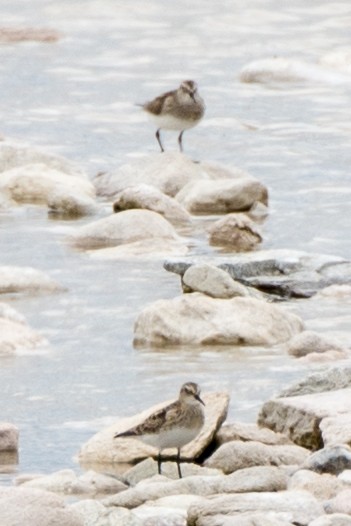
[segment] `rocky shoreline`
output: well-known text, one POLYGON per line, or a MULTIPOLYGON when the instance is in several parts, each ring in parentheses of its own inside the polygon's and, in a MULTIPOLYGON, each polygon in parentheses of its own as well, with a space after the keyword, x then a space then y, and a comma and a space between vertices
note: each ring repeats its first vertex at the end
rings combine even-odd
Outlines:
MULTIPOLYGON (((0 487, 0 516, 5 520, 4 524, 20 524, 11 521, 14 516, 18 522, 23 510, 27 526, 58 523, 62 526, 108 525, 174 525, 179 526, 256 525, 289 526, 297 524, 315 526, 339 526, 351 524, 350 496, 351 492, 351 408, 350 399, 351 371, 349 367, 336 367, 321 373, 314 373, 263 405, 258 416, 258 424, 224 423, 230 398, 227 393, 203 393, 206 404, 206 417, 205 428, 195 440, 183 449, 182 460, 183 479, 178 478, 174 452, 166 449, 163 475, 157 475, 156 450, 133 439, 112 440, 115 432, 144 419, 151 412, 165 404, 161 404, 131 418, 121 420, 96 435, 82 447, 79 457, 81 465, 88 470, 80 476, 72 470, 64 470, 48 475, 20 475, 15 480, 15 487, 0 487)), ((3 426, 0 435, 0 450, 16 447, 18 437, 13 426, 3 426)))
MULTIPOLYGON (((115 259, 165 258, 165 270, 180 276, 183 295, 149 304, 135 319, 134 346, 153 348, 182 345, 208 346, 245 345, 278 346, 296 359, 340 361, 340 366, 311 376, 264 403, 257 418, 257 424, 225 423, 229 402, 228 392, 203 393, 206 404, 206 423, 200 435, 182 450, 184 479, 178 480, 173 451, 166 452, 164 475, 157 475, 156 451, 135 440, 113 440, 116 432, 143 419, 154 407, 101 431, 82 446, 78 459, 85 472, 81 475, 69 469, 47 475, 23 474, 16 478, 14 487, 0 486, 0 515, 3 525, 50 526, 161 525, 188 526, 265 525, 279 526, 296 525, 325 526, 351 524, 350 492, 351 476, 351 438, 350 369, 341 362, 350 357, 350 345, 314 331, 306 330, 304 320, 289 307, 292 299, 323 302, 332 297, 337 300, 351 295, 351 263, 343 258, 292 251, 252 251, 262 240, 261 230, 268 207, 268 191, 261 183, 239 169, 204 163, 194 163, 182 155, 173 153, 147 157, 109 174, 99 174, 92 184, 83 172, 66 160, 4 141, 0 146, 0 206, 3 213, 12 213, 18 207, 30 204, 47 208, 48 213, 72 222, 65 240, 66 246, 90 258, 115 259), (225 249, 223 254, 207 258, 189 256, 192 237, 200 230, 210 244, 225 249), (86 218, 85 224, 76 226, 76 218, 86 218)), ((0 353, 14 356, 24 350, 50 349, 50 342, 31 327, 13 306, 3 301, 0 306, 0 353)), ((50 276, 32 267, 4 267, 0 268, 0 291, 3 295, 70 294, 68 290, 50 276)), ((5 465, 18 462, 18 428, 4 422, 0 430, 0 451, 5 465)))

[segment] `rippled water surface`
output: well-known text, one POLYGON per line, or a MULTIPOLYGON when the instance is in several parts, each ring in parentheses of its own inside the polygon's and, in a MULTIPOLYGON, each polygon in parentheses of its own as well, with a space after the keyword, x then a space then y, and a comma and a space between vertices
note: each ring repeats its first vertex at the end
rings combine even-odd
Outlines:
MULTIPOLYGON (((160 0, 122 2, 115 0, 31 0, 1 0, 1 25, 8 27, 50 27, 62 33, 62 39, 52 44, 34 43, 0 44, 1 134, 73 159, 92 176, 99 170, 110 170, 140 155, 158 150, 153 131, 135 104, 174 87, 183 79, 196 78, 207 105, 206 119, 183 137, 188 155, 244 168, 268 186, 270 194, 270 215, 264 226, 264 248, 288 248, 351 257, 350 171, 351 161, 351 83, 319 82, 315 81, 270 85, 239 83, 240 68, 252 60, 281 55, 315 63, 329 51, 350 45, 351 6, 348 1, 238 1, 184 0, 166 3, 160 0)), ((13 422, 20 427, 21 450, 18 471, 48 472, 75 465, 74 457, 83 441, 117 417, 133 413, 161 400, 175 396, 182 381, 192 379, 199 382, 204 390, 227 389, 231 392, 230 419, 254 421, 260 405, 270 396, 317 366, 299 364, 279 349, 237 348, 174 348, 160 351, 133 349, 133 324, 138 312, 147 304, 159 298, 170 298, 182 292, 177 277, 163 270, 162 261, 97 261, 72 251, 65 243, 65 234, 89 219, 74 222, 49 220, 45 208, 31 206, 0 214, 0 242, 1 264, 30 265, 46 271, 68 288, 68 292, 48 296, 3 298, 26 316, 30 324, 50 340, 49 352, 0 358, 0 420, 13 422)), ((351 303, 328 300, 322 304, 312 301, 296 302, 288 306, 303 317, 308 328, 338 333, 346 341, 350 340, 351 303)), ((167 149, 176 148, 176 138, 171 134, 166 136, 167 149)), ((213 252, 201 242, 195 249, 205 255, 213 252)))

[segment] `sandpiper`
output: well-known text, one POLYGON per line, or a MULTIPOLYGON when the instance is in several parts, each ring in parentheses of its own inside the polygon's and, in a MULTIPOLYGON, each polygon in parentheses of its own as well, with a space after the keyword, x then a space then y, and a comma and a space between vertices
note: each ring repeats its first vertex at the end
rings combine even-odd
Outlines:
POLYGON ((183 478, 180 467, 180 449, 186 444, 194 439, 198 434, 204 423, 204 412, 202 406, 205 405, 200 396, 200 390, 198 384, 191 382, 187 382, 181 387, 178 399, 174 402, 160 410, 153 413, 140 424, 124 432, 115 434, 114 438, 128 437, 140 439, 145 443, 153 446, 159 449, 158 460, 158 471, 161 475, 161 453, 164 448, 177 448, 177 455, 176 459, 178 470, 179 478, 183 478))
POLYGON ((178 89, 164 93, 151 101, 141 105, 151 119, 157 126, 156 137, 162 152, 165 152, 161 141, 160 132, 161 129, 180 131, 178 140, 180 151, 183 151, 182 138, 184 131, 193 127, 200 121, 204 114, 205 109, 205 105, 203 100, 198 93, 196 81, 186 80, 181 83, 178 89))

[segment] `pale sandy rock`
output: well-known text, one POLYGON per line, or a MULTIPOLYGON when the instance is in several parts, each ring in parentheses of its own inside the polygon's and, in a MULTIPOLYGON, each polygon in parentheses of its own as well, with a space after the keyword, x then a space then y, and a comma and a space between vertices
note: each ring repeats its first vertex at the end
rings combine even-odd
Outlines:
POLYGON ((309 523, 309 526, 351 526, 351 516, 345 514, 335 513, 336 514, 326 515, 322 516, 316 519, 309 523))
POLYGON ((71 495, 87 494, 91 496, 100 495, 114 494, 127 489, 127 486, 113 477, 91 471, 89 471, 78 477, 72 469, 66 469, 47 475, 29 475, 17 477, 15 481, 16 485, 21 485, 28 488, 36 488, 60 494, 71 495))
POLYGON ((328 446, 315 452, 307 458, 301 467, 318 473, 329 473, 337 476, 345 470, 351 469, 351 447, 344 445, 334 446, 328 446))
POLYGON ((248 210, 258 201, 267 204, 268 198, 268 193, 266 187, 256 179, 250 176, 234 179, 227 179, 196 181, 191 182, 184 186, 181 191, 177 193, 176 198, 191 214, 225 214, 231 212, 235 212, 248 210))
MULTIPOLYGON (((118 421, 113 425, 101 431, 95 435, 86 443, 82 447, 79 456, 79 461, 84 466, 94 463, 106 464, 107 463, 135 463, 144 459, 149 456, 156 457, 158 454, 158 449, 145 444, 139 440, 124 438, 113 439, 114 435, 138 424, 155 411, 164 407, 170 403, 170 400, 152 407, 147 410, 132 417, 123 419, 118 421)), ((181 458, 185 460, 192 460, 200 456, 212 441, 217 431, 225 419, 227 414, 229 399, 228 394, 223 392, 215 392, 211 393, 204 393, 202 396, 205 403, 205 423, 203 429, 194 440, 182 448, 181 453, 181 458)), ((175 459, 176 449, 165 449, 162 454, 165 460, 170 456, 175 459)))
MULTIPOLYGON (((292 523, 306 525, 314 519, 324 514, 323 506, 313 496, 306 492, 287 491, 272 493, 259 493, 233 494, 224 496, 220 495, 208 500, 204 503, 197 505, 190 506, 188 513, 188 526, 199 526, 212 524, 204 520, 216 516, 220 517, 235 518, 240 513, 256 513, 258 512, 267 514, 274 513, 277 518, 281 517, 288 518, 292 523)), ((212 525, 222 525, 222 522, 217 522, 212 525)), ((232 524, 230 521, 225 524, 232 524)))
POLYGON ((319 500, 324 500, 332 498, 339 492, 345 488, 344 484, 333 475, 329 474, 319 474, 309 470, 302 469, 295 472, 290 479, 288 485, 288 490, 304 490, 309 492, 319 500))
POLYGON ((48 341, 41 335, 27 325, 4 318, 0 318, 0 354, 12 354, 18 352, 34 350, 48 346, 48 341))
POLYGON ((160 238, 147 238, 147 239, 124 244, 114 247, 102 248, 98 250, 88 250, 87 253, 92 259, 105 260, 132 259, 138 259, 142 256, 143 260, 148 259, 148 260, 163 259, 170 256, 186 255, 189 250, 188 246, 184 244, 181 240, 177 240, 160 238))
POLYGON ((199 526, 295 526, 287 518, 291 515, 287 512, 277 513, 272 512, 256 513, 246 513, 240 513, 228 516, 220 514, 212 516, 200 517, 198 522, 196 524, 199 526))
POLYGON ((234 167, 225 165, 221 163, 215 163, 207 161, 203 161, 205 162, 200 162, 200 165, 209 177, 209 178, 213 180, 224 179, 240 179, 250 177, 250 174, 246 171, 238 167, 234 167))
POLYGON ((208 230, 209 234, 209 244, 216 246, 222 246, 237 252, 244 252, 254 250, 262 240, 262 237, 256 224, 244 213, 231 213, 220 219, 211 225, 208 230))
POLYGON ((0 144, 0 173, 10 169, 26 165, 30 165, 39 163, 44 165, 49 168, 57 170, 64 173, 87 178, 87 175, 74 163, 60 156, 41 151, 31 147, 24 145, 12 143, 6 141, 1 143, 0 144))
MULTIPOLYGON (((157 463, 153 458, 148 458, 129 469, 123 476, 122 480, 131 486, 134 486, 141 481, 154 476, 158 474, 158 468, 157 463)), ((216 469, 207 468, 191 463, 183 463, 182 468, 182 473, 183 477, 187 477, 196 475, 201 476, 217 476, 222 474, 222 472, 216 469)), ((179 477, 177 467, 174 462, 164 462, 162 465, 162 475, 171 479, 178 479, 179 477)))
MULTIPOLYGON (((84 519, 84 526, 146 526, 134 513, 126 509, 120 508, 116 509, 110 508, 106 508, 100 501, 87 499, 76 502, 69 507, 74 513, 79 513, 84 519)), ((58 524, 57 526, 62 526, 58 524)))
POLYGON ((219 446, 225 443, 237 440, 244 441, 242 442, 251 441, 260 442, 269 445, 275 445, 292 444, 292 443, 287 436, 280 433, 277 433, 267 428, 263 428, 254 423, 247 423, 235 422, 237 423, 227 424, 222 426, 216 435, 216 443, 219 446))
POLYGON ((217 298, 231 298, 237 296, 248 296, 249 294, 245 286, 234 280, 231 277, 227 272, 215 266, 204 263, 205 264, 196 264, 189 267, 184 274, 182 280, 183 289, 187 292, 200 292, 209 296, 217 298))
POLYGON ((134 344, 139 345, 153 345, 157 346, 190 344, 201 345, 212 345, 216 344, 225 345, 270 345, 286 341, 294 335, 302 330, 303 326, 301 319, 277 306, 255 298, 239 297, 228 299, 213 298, 196 292, 171 299, 159 300, 148 306, 140 313, 135 323, 134 332, 134 344))
POLYGON ((152 186, 144 184, 140 184, 140 185, 128 187, 115 195, 114 199, 113 208, 114 212, 118 212, 129 209, 148 209, 158 213, 165 217, 169 222, 176 224, 188 224, 191 220, 190 214, 173 198, 166 195, 156 188, 152 186))
POLYGON ((327 417, 322 419, 320 423, 320 430, 321 428, 323 442, 325 446, 329 446, 341 444, 346 444, 351 446, 351 413, 345 413, 327 417))
POLYGON ((152 501, 169 496, 180 495, 184 494, 205 496, 228 493, 234 494, 236 493, 278 491, 286 490, 287 480, 286 475, 276 467, 258 467, 240 470, 228 476, 192 476, 168 482, 166 484, 164 480, 157 481, 153 481, 147 484, 143 482, 119 494, 104 499, 104 504, 108 506, 120 506, 130 508, 134 508, 148 501, 152 501))
POLYGON ((62 286, 44 272, 30 267, 6 266, 0 266, 0 293, 4 294, 15 293, 22 293, 26 292, 30 293, 47 292, 56 292, 66 290, 62 286))
POLYGON ((299 334, 294 336, 287 344, 287 351, 289 354, 298 358, 305 356, 312 353, 325 353, 331 351, 345 352, 345 350, 339 343, 330 338, 312 331, 304 331, 299 334))
POLYGON ((340 492, 333 498, 325 502, 324 506, 326 513, 330 514, 331 513, 338 513, 345 514, 351 516, 351 489, 346 489, 340 492))
POLYGON ((338 476, 338 480, 340 480, 347 488, 347 486, 351 486, 351 469, 344 469, 338 476))
POLYGON ((348 81, 347 76, 313 63, 309 63, 298 59, 281 57, 260 59, 252 62, 243 67, 240 73, 240 78, 241 82, 253 83, 251 82, 264 83, 289 82, 310 81, 334 84, 343 83, 348 81))
POLYGON ((65 506, 64 500, 53 493, 32 488, 10 487, 0 487, 0 522, 1 526, 73 526, 85 526, 83 518, 81 514, 65 506))
POLYGON ((94 249, 131 243, 148 239, 153 239, 179 241, 179 237, 171 224, 159 214, 148 210, 128 210, 117 214, 113 214, 78 228, 70 237, 70 241, 79 248, 88 249, 94 249))
POLYGON ((94 187, 87 179, 63 172, 39 163, 21 166, 7 170, 1 173, 0 182, 0 191, 5 192, 10 198, 19 203, 47 204, 52 196, 57 192, 63 195, 75 195, 79 198, 81 196, 94 197, 95 193, 94 187))
POLYGON ((199 164, 194 162, 190 159, 181 153, 175 152, 165 152, 161 155, 157 154, 147 156, 122 166, 114 172, 98 174, 94 180, 98 195, 109 197, 113 197, 116 193, 121 191, 128 187, 141 184, 145 184, 153 186, 159 189, 163 193, 172 197, 176 195, 178 191, 190 181, 207 179, 209 177, 199 164))
POLYGON ((332 391, 341 389, 351 387, 351 368, 344 364, 343 366, 331 367, 318 372, 309 374, 309 375, 291 386, 285 389, 279 394, 279 398, 286 397, 290 397, 332 391))
POLYGON ((18 449, 19 430, 14 424, 5 422, 0 422, 0 452, 9 451, 17 451, 18 449))
POLYGON ((293 445, 268 445, 252 441, 248 442, 236 441, 231 441, 220 446, 209 459, 206 460, 205 466, 222 470, 225 473, 231 473, 241 469, 256 466, 274 466, 285 465, 302 464, 309 454, 309 452, 303 448, 293 445))
POLYGON ((75 192, 72 193, 61 189, 53 191, 53 194, 49 196, 47 204, 48 204, 49 212, 52 216, 69 219, 92 215, 96 212, 97 206, 94 198, 87 195, 82 195, 75 192))
POLYGON ((305 395, 273 399, 265 403, 261 409, 258 419, 258 423, 273 430, 288 435, 296 444, 313 449, 317 449, 322 447, 322 436, 320 426, 320 422, 324 418, 338 414, 351 412, 351 388, 347 388, 337 390, 305 395))

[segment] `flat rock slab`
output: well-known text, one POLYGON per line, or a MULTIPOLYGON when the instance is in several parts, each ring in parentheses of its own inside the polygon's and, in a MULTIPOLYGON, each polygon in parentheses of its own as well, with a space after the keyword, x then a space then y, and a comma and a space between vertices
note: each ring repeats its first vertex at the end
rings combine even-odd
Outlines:
MULTIPOLYGON (((100 464, 134 464, 150 456, 157 457, 158 451, 156 448, 149 446, 139 440, 135 439, 124 438, 114 439, 114 435, 140 423, 152 413, 168 405, 172 401, 168 401, 148 409, 130 418, 125 418, 118 421, 113 425, 101 431, 95 435, 86 443, 82 447, 79 456, 80 464, 85 467, 100 464)), ((194 440, 182 448, 181 453, 181 458, 185 460, 192 460, 198 458, 206 449, 213 439, 217 431, 226 418, 229 402, 229 397, 228 393, 222 392, 214 392, 201 395, 205 403, 205 423, 203 429, 194 440)), ((176 449, 165 449, 162 454, 164 459, 176 456, 176 449)))
POLYGON ((351 414, 351 388, 347 388, 337 390, 291 397, 279 398, 268 401, 263 406, 258 417, 258 423, 275 431, 283 433, 289 436, 296 444, 312 449, 320 449, 323 445, 323 441, 321 423, 326 418, 342 414, 351 414))

